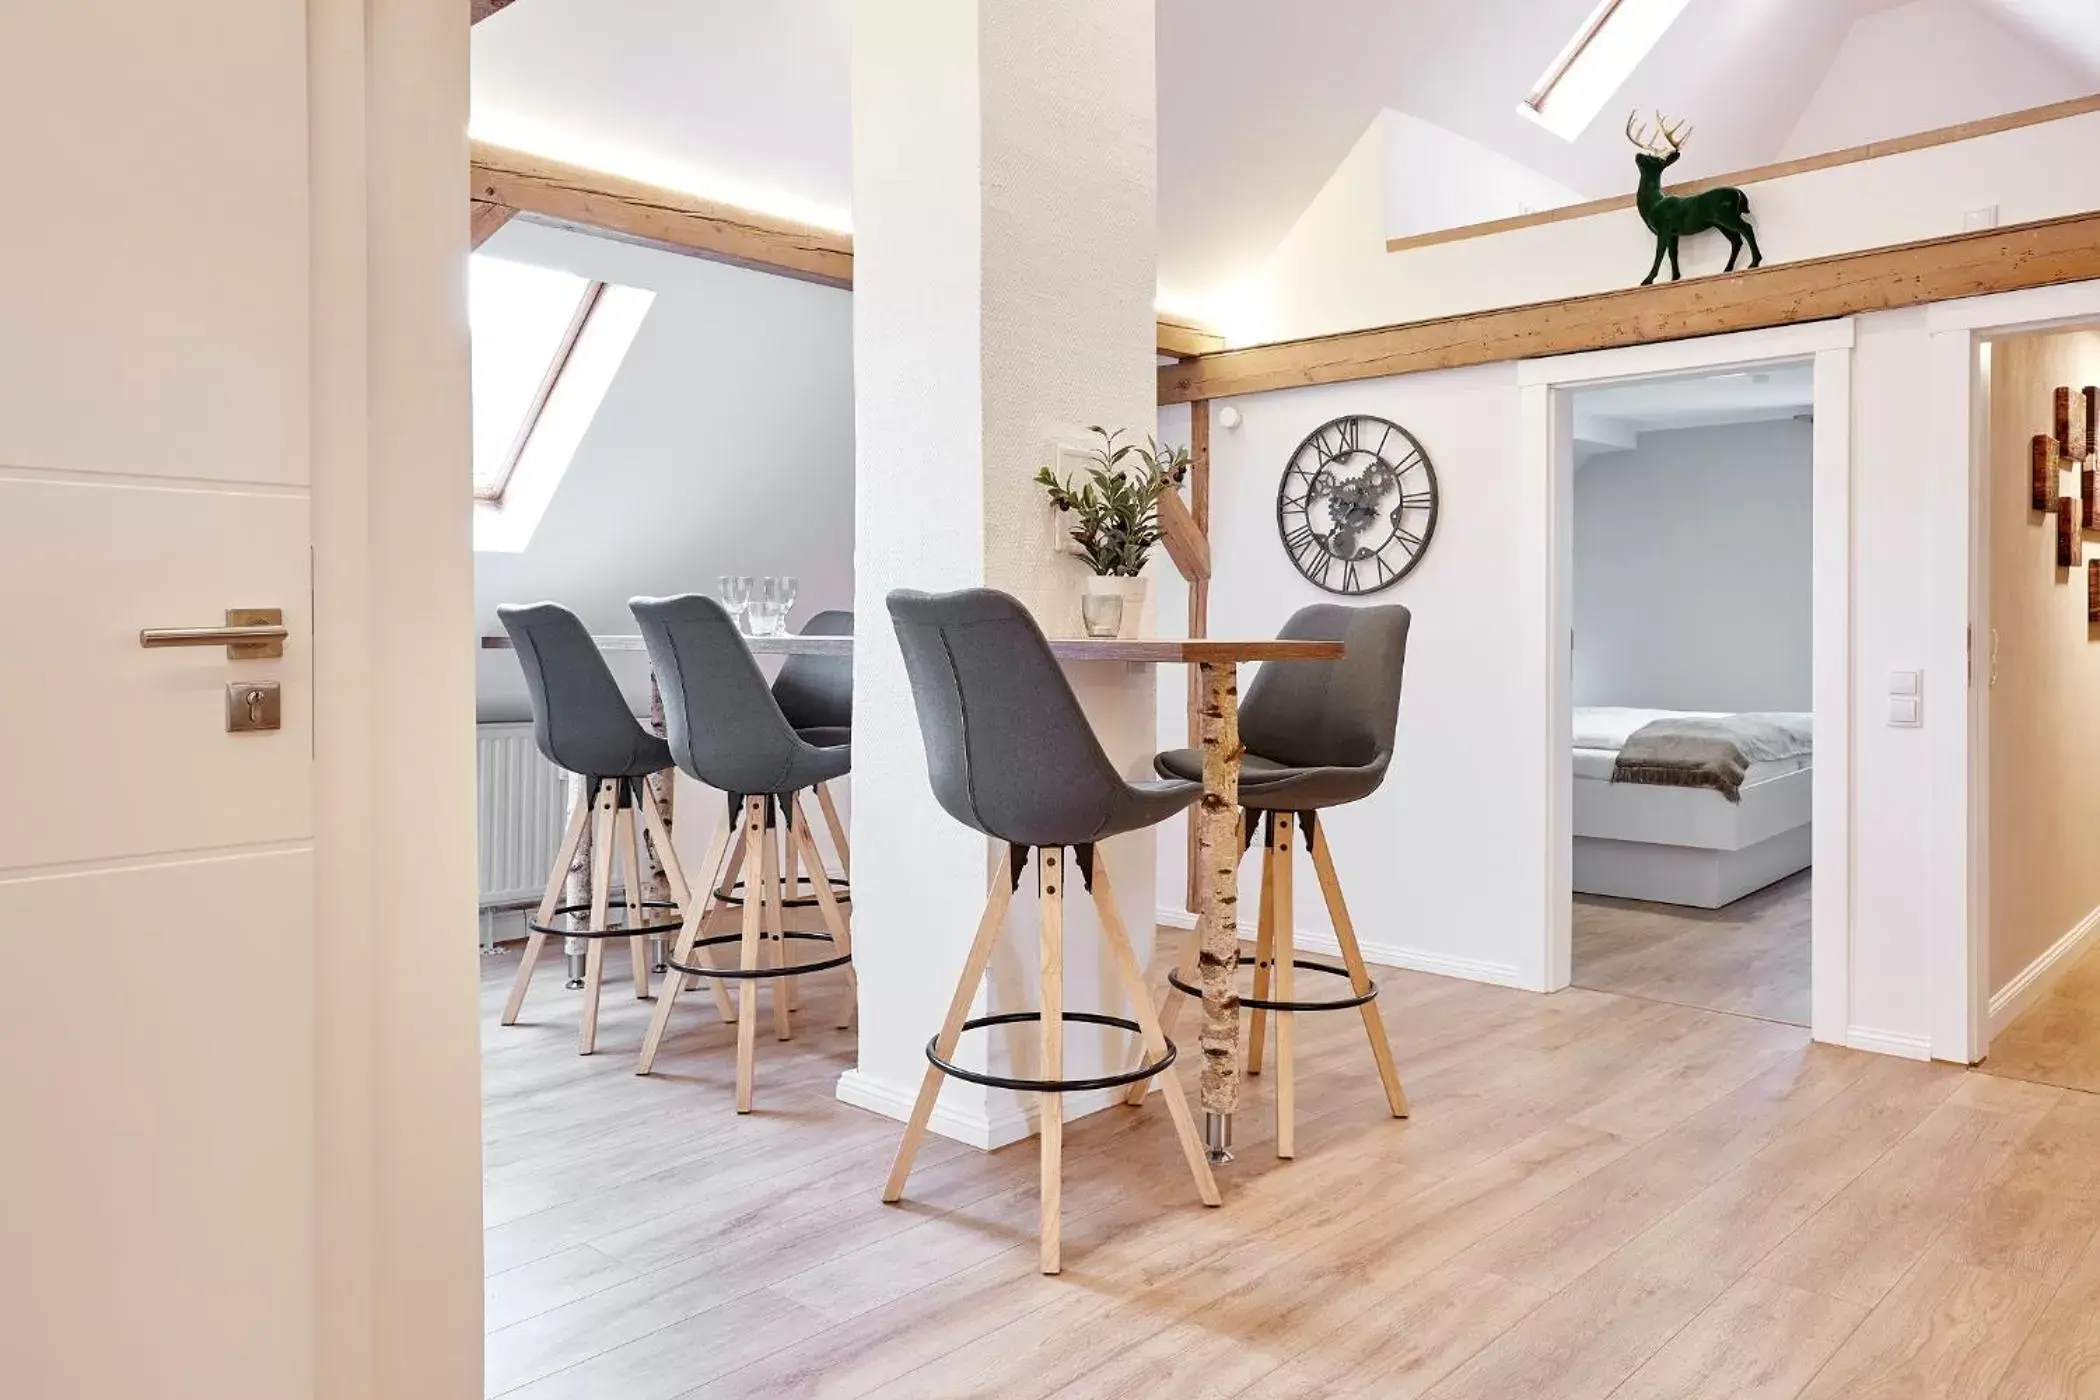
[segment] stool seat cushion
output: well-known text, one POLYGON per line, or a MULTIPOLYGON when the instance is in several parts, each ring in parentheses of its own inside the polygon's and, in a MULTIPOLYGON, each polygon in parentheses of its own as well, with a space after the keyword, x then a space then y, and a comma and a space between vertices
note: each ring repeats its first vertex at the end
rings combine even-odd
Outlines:
POLYGON ((851 744, 851 726, 816 726, 796 729, 797 735, 804 743, 821 748, 844 746, 851 744))
MULTIPOLYGON (((1353 802, 1370 795, 1380 786, 1387 766, 1383 761, 1364 767, 1319 766, 1296 767, 1250 752, 1243 754, 1239 793, 1241 806, 1256 811, 1272 810, 1293 812, 1317 810, 1353 802)), ((1199 749, 1186 748, 1161 752, 1155 759, 1155 769, 1165 777, 1200 781, 1203 757, 1199 749)))
POLYGON ((497 616, 512 640, 529 689, 537 743, 544 756, 563 769, 592 778, 638 778, 666 770, 674 762, 666 741, 637 722, 589 631, 575 614, 552 602, 498 607, 497 616))

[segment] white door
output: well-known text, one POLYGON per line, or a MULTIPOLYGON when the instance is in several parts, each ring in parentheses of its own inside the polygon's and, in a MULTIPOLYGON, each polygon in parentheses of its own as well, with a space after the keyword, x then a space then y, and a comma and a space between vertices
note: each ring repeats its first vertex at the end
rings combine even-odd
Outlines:
POLYGON ((354 46, 310 50, 309 16, 346 8, 323 0, 0 0, 0 851, 0 1392, 25 1397, 283 1400, 337 1389, 317 1364, 317 1298, 336 1289, 317 1251, 318 1148, 332 1133, 317 1117, 313 559, 316 362, 312 145, 317 110, 341 120, 364 86, 323 65, 362 62, 354 46), (232 659, 224 646, 143 649, 140 629, 209 627, 246 608, 281 609, 287 634, 281 658, 232 659), (228 733, 228 687, 278 686, 282 722, 271 732, 228 733))

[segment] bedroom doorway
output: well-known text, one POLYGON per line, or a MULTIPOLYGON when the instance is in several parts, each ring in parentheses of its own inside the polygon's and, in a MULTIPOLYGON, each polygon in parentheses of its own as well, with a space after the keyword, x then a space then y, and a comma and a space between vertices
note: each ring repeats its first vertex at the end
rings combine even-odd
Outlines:
POLYGON ((1571 979, 1575 986, 1807 1027, 1810 1018, 1812 866, 1812 558, 1813 361, 1808 359, 1573 390, 1571 979))
POLYGON ((1549 532, 1546 785, 1547 917, 1543 985, 1575 985, 1808 1027, 1816 1040, 1846 1043, 1850 928, 1849 703, 1851 321, 1842 320, 1564 357, 1523 366, 1528 453, 1545 480, 1543 522, 1549 532))

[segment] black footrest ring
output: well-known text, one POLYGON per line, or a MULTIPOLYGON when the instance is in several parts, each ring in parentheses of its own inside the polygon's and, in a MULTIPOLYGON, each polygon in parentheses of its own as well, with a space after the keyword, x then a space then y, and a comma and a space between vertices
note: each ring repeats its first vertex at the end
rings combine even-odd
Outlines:
MULTIPOLYGON (((965 1069, 938 1057, 936 1037, 927 1042, 926 1055, 929 1062, 949 1076, 989 1087, 1010 1090, 1066 1093, 1118 1087, 1149 1079, 1174 1064, 1179 1051, 1172 1039, 1165 1040, 1165 1053, 1158 1061, 1142 1064, 1133 1070, 1092 1078, 1068 1080, 1022 1079, 993 1075, 965 1069)), ((1060 1018, 1063 1022, 1108 1026, 1141 1035, 1143 1030, 1134 1020, 1088 1012, 1063 1012, 1060 1018)), ((1003 1025, 1041 1022, 1040 1010, 1000 1014, 968 1020, 962 1026, 963 1032, 1003 1025)))
MULTIPOLYGON (((799 963, 784 967, 749 969, 713 967, 680 962, 667 956, 666 966, 678 972, 733 981, 758 980, 797 976, 829 970, 849 964, 852 960, 850 953, 815 961, 799 963)), ((742 933, 728 933, 695 940, 695 948, 741 943, 742 933)), ((828 933, 790 931, 781 936, 786 939, 834 943, 828 933)))
MULTIPOLYGON (((713 893, 718 902, 733 907, 741 907, 745 901, 742 895, 736 892, 744 889, 746 882, 740 879, 725 888, 717 888, 713 893)), ((851 902, 850 881, 842 877, 826 876, 834 892, 834 902, 843 905, 851 902)), ((820 901, 813 895, 785 897, 781 902, 782 908, 805 908, 819 905, 820 901)))
MULTIPOLYGON (((617 926, 604 930, 594 930, 557 927, 528 918, 525 925, 529 931, 552 936, 591 939, 646 936, 676 932, 683 926, 679 920, 661 923, 644 924, 633 927, 617 926)), ((559 906, 553 912, 552 918, 558 919, 566 915, 589 915, 592 905, 584 903, 559 906)), ((677 913, 679 905, 668 901, 642 901, 639 907, 644 910, 669 910, 677 913)), ((627 905, 622 901, 608 906, 608 914, 624 914, 627 905)))
MULTIPOLYGON (((1238 1000, 1242 1008, 1286 1012, 1316 1012, 1351 1009, 1363 1006, 1377 997, 1379 989, 1374 984, 1368 991, 1345 998, 1320 1001, 1285 1001, 1241 995, 1238 1000)), ((1349 978, 1348 968, 1293 958, 1294 969, 1349 978)), ((1200 999, 1202 990, 1181 979, 1178 969, 1169 973, 1167 981, 1174 989, 1200 999)))

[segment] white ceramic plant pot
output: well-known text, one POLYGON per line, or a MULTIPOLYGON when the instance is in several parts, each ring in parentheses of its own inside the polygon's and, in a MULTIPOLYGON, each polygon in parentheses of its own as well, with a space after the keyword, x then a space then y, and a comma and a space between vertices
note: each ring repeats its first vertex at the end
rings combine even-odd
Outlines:
POLYGON ((1115 596, 1123 599, 1123 615, 1120 629, 1116 635, 1120 638, 1134 638, 1140 635, 1149 588, 1150 580, 1144 577, 1124 577, 1089 575, 1084 582, 1083 593, 1088 596, 1115 596))

